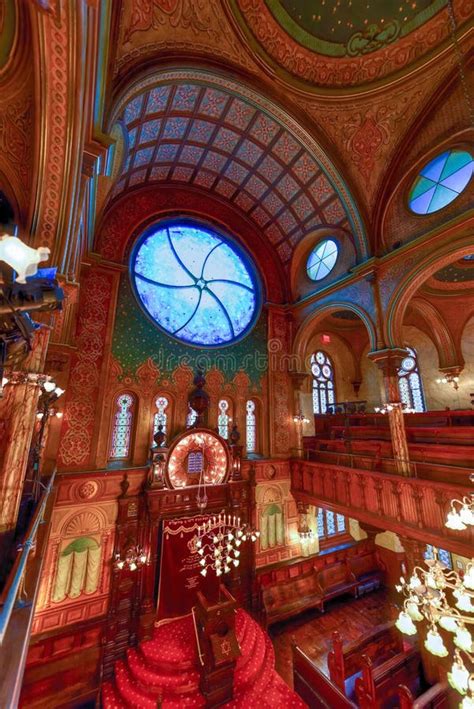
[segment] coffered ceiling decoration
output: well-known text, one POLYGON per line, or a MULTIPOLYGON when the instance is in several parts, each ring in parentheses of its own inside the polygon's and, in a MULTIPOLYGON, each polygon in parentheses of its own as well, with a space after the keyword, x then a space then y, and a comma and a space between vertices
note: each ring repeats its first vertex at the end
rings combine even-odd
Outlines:
MULTIPOLYGON (((332 88, 352 87, 383 80, 429 59, 433 52, 441 50, 450 39, 450 26, 446 0, 385 0, 381 3, 374 0, 323 0, 315 4, 304 0, 226 0, 238 23, 263 59, 291 78, 319 87, 332 88)), ((473 4, 468 0, 453 0, 458 26, 465 22, 473 11, 473 4)))
POLYGON ((124 132, 125 148, 123 163, 112 192, 112 199, 135 187, 151 183, 179 183, 210 191, 235 205, 251 219, 275 247, 283 264, 288 262, 295 246, 305 234, 322 225, 334 225, 352 232, 360 258, 367 253, 362 224, 344 181, 320 146, 292 119, 279 108, 242 86, 204 72, 177 71, 160 75, 160 82, 149 78, 122 97, 112 119, 119 122, 124 132))

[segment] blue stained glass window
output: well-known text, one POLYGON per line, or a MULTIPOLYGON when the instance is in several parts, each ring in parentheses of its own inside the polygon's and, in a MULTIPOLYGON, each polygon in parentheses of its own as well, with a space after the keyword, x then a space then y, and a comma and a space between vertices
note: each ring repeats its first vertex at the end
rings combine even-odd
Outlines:
POLYGON ((139 300, 147 313, 167 334, 192 345, 206 347, 218 347, 242 338, 250 331, 258 315, 260 303, 260 296, 255 272, 248 259, 237 246, 209 228, 190 222, 186 223, 170 223, 147 230, 134 252, 131 267, 132 277, 139 300))
POLYGON ((413 409, 417 412, 423 412, 426 410, 423 391, 416 353, 413 348, 407 347, 409 355, 403 359, 401 366, 398 372, 399 380, 399 388, 401 400, 409 409, 413 409))
POLYGON ((344 516, 322 508, 318 508, 317 519, 317 527, 319 540, 345 533, 346 531, 346 519, 344 516))
POLYGON ((453 201, 466 187, 471 179, 474 166, 474 160, 469 152, 462 150, 449 150, 439 155, 428 163, 420 172, 410 191, 409 204, 410 208, 414 213, 423 215, 438 211, 453 201))
MULTIPOLYGON (((438 558, 441 563, 444 564, 447 568, 452 569, 453 567, 451 553, 446 550, 438 548, 438 558)), ((433 546, 428 544, 425 551, 424 556, 425 559, 434 559, 434 550, 433 546)))
POLYGON ((311 252, 307 261, 307 274, 311 280, 316 281, 323 279, 332 271, 336 262, 338 254, 338 247, 335 241, 331 239, 326 239, 317 245, 311 252))

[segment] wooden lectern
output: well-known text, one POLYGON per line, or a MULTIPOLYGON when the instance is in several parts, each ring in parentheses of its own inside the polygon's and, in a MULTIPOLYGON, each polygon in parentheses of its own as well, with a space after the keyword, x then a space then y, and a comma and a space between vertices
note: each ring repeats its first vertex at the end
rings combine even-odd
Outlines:
POLYGON ((222 583, 219 587, 219 600, 215 603, 209 602, 200 591, 197 595, 197 604, 193 610, 201 667, 200 690, 206 698, 206 707, 217 707, 231 700, 233 696, 233 685, 236 660, 241 654, 235 631, 235 622, 237 602, 222 583))

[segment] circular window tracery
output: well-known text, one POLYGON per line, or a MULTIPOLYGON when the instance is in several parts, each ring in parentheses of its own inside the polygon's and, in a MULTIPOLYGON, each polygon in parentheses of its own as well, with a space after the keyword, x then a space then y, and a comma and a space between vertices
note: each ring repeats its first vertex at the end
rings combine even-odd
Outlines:
POLYGON ((238 247, 213 230, 191 222, 186 223, 180 222, 153 227, 147 231, 140 241, 132 256, 131 271, 135 289, 142 306, 155 323, 168 334, 188 344, 205 347, 215 347, 230 343, 242 338, 250 331, 258 315, 260 303, 259 289, 255 272, 248 259, 238 247))
POLYGON ((409 207, 415 214, 424 215, 438 211, 452 202, 462 193, 467 186, 472 176, 474 161, 470 153, 464 150, 454 149, 441 153, 422 168, 411 189, 409 197, 409 207))
POLYGON ((314 281, 318 281, 323 279, 331 272, 335 265, 338 254, 338 247, 335 241, 331 239, 325 239, 312 250, 307 261, 307 273, 309 278, 314 281))

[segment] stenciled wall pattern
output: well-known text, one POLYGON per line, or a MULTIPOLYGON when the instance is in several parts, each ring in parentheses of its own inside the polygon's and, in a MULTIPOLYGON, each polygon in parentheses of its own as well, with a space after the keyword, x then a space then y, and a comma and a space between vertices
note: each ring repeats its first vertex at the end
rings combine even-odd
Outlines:
POLYGON ((267 316, 263 311, 253 330, 242 341, 217 349, 210 349, 190 347, 167 336, 156 327, 145 315, 138 304, 129 281, 128 275, 124 274, 120 282, 112 347, 112 355, 122 368, 124 376, 133 376, 141 365, 150 359, 163 376, 172 372, 179 366, 186 366, 195 371, 199 366, 206 371, 215 368, 221 372, 226 382, 230 382, 238 371, 244 371, 249 377, 252 387, 260 389, 261 381, 267 370, 268 361, 267 348, 267 316))

